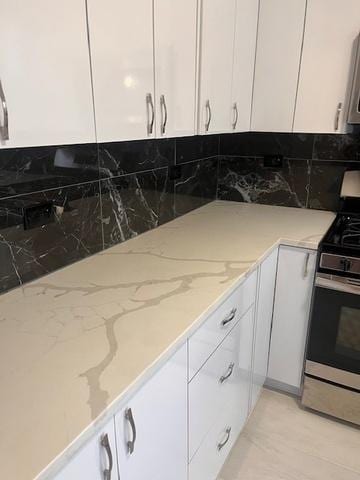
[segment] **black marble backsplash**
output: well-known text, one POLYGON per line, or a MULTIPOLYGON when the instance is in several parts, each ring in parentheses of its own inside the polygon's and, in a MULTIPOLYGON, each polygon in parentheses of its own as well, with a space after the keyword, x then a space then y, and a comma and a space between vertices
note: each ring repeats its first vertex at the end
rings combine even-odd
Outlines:
POLYGON ((189 138, 135 141, 103 144, 54 146, 46 147, 0 150, 0 292, 8 290, 156 227, 215 199, 217 194, 217 178, 219 155, 219 136, 197 136, 189 138), (33 223, 29 229, 25 219, 35 206, 51 205, 52 214, 50 218, 33 223))
POLYGON ((8 290, 154 228, 207 203, 217 198, 229 200, 331 210, 337 210, 342 177, 345 169, 360 167, 360 135, 307 135, 260 133, 245 133, 99 144, 57 146, 0 150, 0 292, 8 290), (24 222, 34 207, 50 205, 51 214, 50 218, 24 222), (280 155, 282 165, 270 168, 264 157, 280 155))
POLYGON ((255 132, 221 136, 219 150, 220 160, 218 184, 218 199, 306 208, 329 210, 336 211, 339 207, 341 185, 344 172, 349 169, 360 169, 360 133, 344 135, 267 133, 259 133, 255 132), (282 165, 278 167, 271 166, 267 161, 269 156, 280 156, 282 165))

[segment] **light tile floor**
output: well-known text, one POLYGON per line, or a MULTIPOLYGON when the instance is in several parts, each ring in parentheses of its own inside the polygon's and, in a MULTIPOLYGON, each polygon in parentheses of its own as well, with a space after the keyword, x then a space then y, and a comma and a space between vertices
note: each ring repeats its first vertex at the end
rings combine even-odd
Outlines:
POLYGON ((300 408, 296 398, 265 389, 249 421, 234 447, 217 480, 360 480, 360 429, 330 419, 300 408))

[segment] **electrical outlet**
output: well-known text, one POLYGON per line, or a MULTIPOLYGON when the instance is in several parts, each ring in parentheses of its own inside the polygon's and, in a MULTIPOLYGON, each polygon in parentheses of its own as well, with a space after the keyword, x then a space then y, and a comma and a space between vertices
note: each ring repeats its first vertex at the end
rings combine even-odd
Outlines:
POLYGON ((171 166, 169 169, 169 179, 172 180, 177 180, 181 178, 182 174, 182 169, 181 165, 177 165, 175 166, 171 166))
POLYGON ((280 169, 283 167, 283 155, 264 155, 263 159, 264 165, 265 168, 280 169))
POLYGON ((34 206, 26 207, 23 210, 23 215, 24 229, 27 230, 45 225, 54 222, 54 208, 53 204, 49 202, 50 203, 46 203, 34 206))

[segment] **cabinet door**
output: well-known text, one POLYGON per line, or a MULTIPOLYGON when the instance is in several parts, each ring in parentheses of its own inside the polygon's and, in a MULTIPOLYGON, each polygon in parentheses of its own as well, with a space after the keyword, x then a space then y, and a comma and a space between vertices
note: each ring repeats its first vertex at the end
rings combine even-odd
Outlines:
POLYGON ((157 137, 193 135, 195 131, 195 105, 196 69, 197 0, 183 0, 179 2, 169 2, 169 0, 154 0, 155 75, 156 95, 157 137))
POLYGON ((301 385, 306 341, 314 276, 316 264, 316 251, 287 247, 280 247, 273 319, 268 375, 269 381, 294 392, 298 392, 301 385))
POLYGON ((254 407, 260 394, 267 375, 270 343, 271 322, 272 322, 275 288, 278 252, 276 248, 263 262, 260 267, 257 307, 256 320, 256 328, 254 345, 253 364, 253 379, 251 401, 251 411, 254 407))
MULTIPOLYGON (((0 79, 8 112, 8 140, 0 137, 0 148, 91 142, 95 141, 89 56, 88 49, 85 2, 81 0, 65 0, 58 2, 49 2, 48 0, 26 1, 2 0, 0 19, 0 79)), ((3 112, 0 106, 0 122, 3 123, 3 112)))
POLYGON ((306 0, 260 0, 258 36, 254 84, 254 92, 251 131, 267 131, 288 132, 292 131, 302 44, 305 13, 306 0))
POLYGON ((233 131, 250 131, 250 125, 253 85, 256 44, 259 0, 237 0, 235 34, 234 57, 232 87, 232 99, 233 117, 231 126, 233 131))
POLYGON ((115 417, 120 477, 127 480, 143 480, 147 479, 158 480, 186 480, 187 470, 187 349, 185 344, 135 395, 124 409, 115 417))
POLYGON ((97 132, 98 142, 138 139, 154 136, 155 124, 151 130, 154 101, 153 53, 153 21, 152 0, 139 0, 135 2, 114 0, 88 0, 90 38, 97 132))
POLYGON ((308 0, 303 50, 294 126, 294 131, 299 132, 332 133, 342 133, 346 131, 348 109, 352 83, 353 65, 355 51, 354 47, 360 28, 360 0, 308 0))
POLYGON ((213 133, 226 132, 231 130, 232 115, 231 94, 235 24, 236 0, 203 0, 202 9, 201 26, 202 24, 200 63, 199 121, 199 133, 213 133))
POLYGON ((118 469, 115 436, 114 419, 112 419, 104 428, 90 440, 80 452, 74 456, 60 473, 55 476, 54 480, 77 480, 81 479, 92 480, 104 480, 104 478, 109 478, 109 480, 119 480, 118 469), (108 471, 108 477, 105 476, 108 471))

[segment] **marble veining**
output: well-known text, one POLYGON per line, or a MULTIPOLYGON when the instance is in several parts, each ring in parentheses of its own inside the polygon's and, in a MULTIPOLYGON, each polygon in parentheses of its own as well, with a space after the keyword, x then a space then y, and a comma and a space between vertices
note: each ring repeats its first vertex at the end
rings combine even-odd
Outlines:
POLYGON ((14 477, 18 480, 49 479, 84 442, 123 405, 130 394, 195 331, 201 322, 259 263, 280 242, 314 248, 335 216, 327 212, 217 201, 66 268, 0 296, 0 378, 2 386, 0 417, 0 447, 3 478, 14 477))

